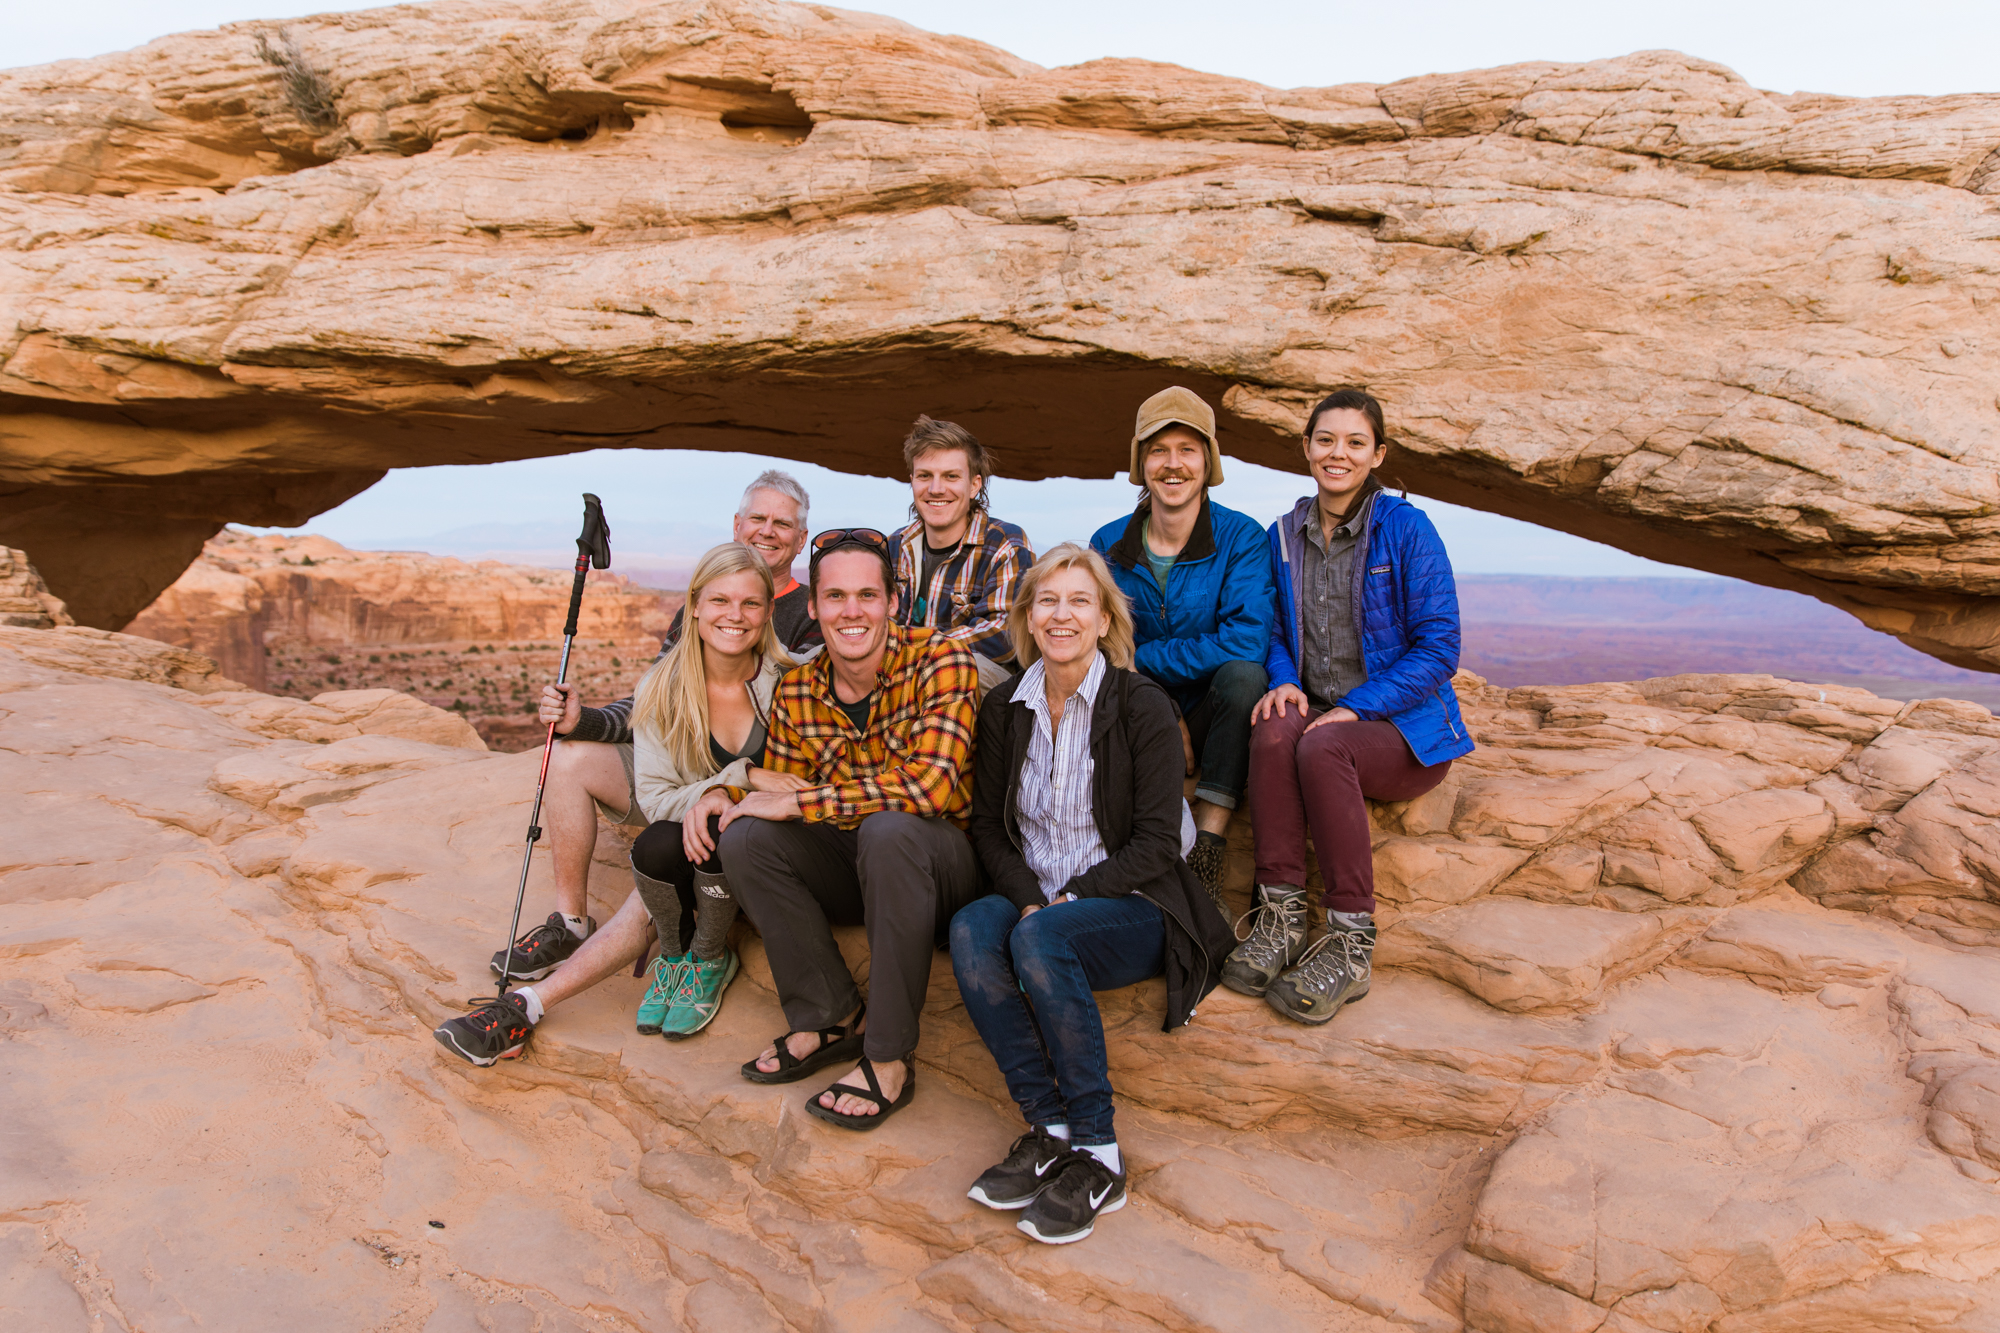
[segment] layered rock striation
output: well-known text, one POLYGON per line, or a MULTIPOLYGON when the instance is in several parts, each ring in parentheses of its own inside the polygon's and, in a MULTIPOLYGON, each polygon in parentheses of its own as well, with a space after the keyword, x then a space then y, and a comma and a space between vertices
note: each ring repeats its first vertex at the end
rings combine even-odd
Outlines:
MULTIPOLYGON (((129 631, 214 658, 224 673, 260 690, 309 698, 328 691, 387 687, 462 714, 491 742, 510 750, 541 741, 532 717, 536 696, 557 671, 573 576, 567 572, 490 561, 468 562, 419 553, 354 551, 321 536, 250 535, 227 530, 206 544, 202 556, 130 624, 129 631)), ((592 571, 588 576, 569 676, 590 703, 623 696, 657 652, 681 595, 633 585, 621 575, 592 571)))
MULTIPOLYGON (((1161 1033, 1159 982, 1101 996, 1135 1201, 1078 1247, 1038 1247, 962 1192, 1018 1131, 997 1070, 967 1021, 942 957, 934 970, 913 1107, 871 1135, 848 1135, 798 1113, 811 1087, 753 1087, 735 1069, 783 1025, 757 938, 740 933, 747 966, 711 1029, 673 1045, 630 1032, 639 981, 615 977, 543 1022, 523 1060, 481 1072, 439 1053, 427 1030, 489 984, 484 963, 504 931, 536 758, 482 753, 457 718, 387 692, 304 703, 245 692, 186 649, 96 630, 0 628, 0 771, 12 793, 0 872, 0 1114, 26 1144, 0 1175, 0 1295, 36 1329, 137 1328, 212 1314, 288 1328, 1359 1330, 1499 1333, 2000 1328, 2000 940, 1983 809, 1995 800, 2000 724, 1970 704, 1902 703, 1766 677, 1708 676, 1533 691, 1458 681, 1478 750, 1425 799, 1375 811, 1384 929, 1373 992, 1323 1029, 1287 1024, 1258 1002, 1218 990, 1186 1030, 1161 1033)), ((617 839, 604 837, 591 886, 600 920, 630 891, 617 839)), ((1239 826, 1229 891, 1241 905, 1250 873, 1239 826)))
POLYGON ((1016 475, 1109 474, 1122 464, 1131 402, 1172 381, 1218 400, 1231 453, 1282 467, 1313 396, 1337 382, 1365 382, 1389 402, 1399 444, 1389 472, 1424 494, 1532 520, 1661 559, 1811 593, 1958 665, 2000 663, 1995 294, 2000 95, 1858 99, 1758 91, 1723 66, 1669 52, 1290 91, 1129 59, 1047 71, 980 44, 853 12, 752 0, 457 1, 175 36, 125 54, 0 74, 0 538, 29 550, 84 623, 119 627, 176 577, 224 520, 296 524, 395 467, 505 459, 620 444, 756 450, 857 470, 892 471, 897 439, 918 410, 968 420, 1016 475))

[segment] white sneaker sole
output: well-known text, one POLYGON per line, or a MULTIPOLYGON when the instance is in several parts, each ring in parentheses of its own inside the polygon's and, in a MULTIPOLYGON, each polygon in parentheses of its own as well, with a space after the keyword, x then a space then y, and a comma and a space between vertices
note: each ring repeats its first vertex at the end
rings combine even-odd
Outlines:
POLYGON ((1129 1197, 1128 1193, 1123 1193, 1114 1201, 1103 1206, 1086 1226, 1074 1233, 1063 1235, 1045 1235, 1035 1228, 1030 1219, 1025 1218, 1017 1223, 1017 1228, 1040 1242, 1055 1245, 1074 1243, 1089 1237, 1092 1233, 1097 1219, 1123 1208, 1129 1197))
POLYGON ((998 1201, 987 1196, 976 1183, 968 1192, 967 1198, 993 1209, 1003 1211, 1014 1211, 1027 1208, 1039 1195, 1040 1191, 1018 1201, 998 1201))

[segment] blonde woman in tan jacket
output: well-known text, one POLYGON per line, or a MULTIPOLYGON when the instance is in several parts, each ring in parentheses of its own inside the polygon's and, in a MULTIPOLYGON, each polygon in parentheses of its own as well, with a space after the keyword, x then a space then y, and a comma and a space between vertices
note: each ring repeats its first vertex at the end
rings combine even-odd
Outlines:
POLYGON ((771 614, 775 589, 769 569, 754 549, 733 541, 705 552, 691 576, 685 615, 692 629, 640 679, 633 708, 635 791, 649 824, 632 846, 635 891, 615 916, 548 977, 441 1026, 434 1035, 446 1048, 479 1065, 519 1055, 546 1010, 642 958, 655 936, 661 945, 637 1014, 637 1031, 677 1038, 693 1035, 711 1021, 740 963, 726 941, 737 911, 715 854, 716 828, 681 822, 705 792, 722 785, 747 790, 793 790, 804 780, 761 768, 769 711, 777 679, 794 664, 778 643, 771 614))

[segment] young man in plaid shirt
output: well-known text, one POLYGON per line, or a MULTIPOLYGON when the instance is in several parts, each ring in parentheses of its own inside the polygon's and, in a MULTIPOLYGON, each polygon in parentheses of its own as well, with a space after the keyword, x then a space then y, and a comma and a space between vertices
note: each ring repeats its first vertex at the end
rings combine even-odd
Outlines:
POLYGON ((1014 655, 1006 626, 1014 586, 1020 575, 1034 563, 1034 554, 1023 530, 987 513, 987 486, 993 472, 992 456, 963 426, 920 416, 904 443, 904 458, 911 478, 914 520, 895 536, 896 621, 905 626, 931 628, 973 651, 983 691, 1010 676, 1014 655))
POLYGON ((745 1078, 762 1083, 791 1082, 859 1055, 859 1063, 804 1108, 816 1117, 852 1128, 870 1128, 907 1103, 914 1090, 912 1057, 933 956, 954 913, 981 893, 976 858, 962 827, 969 804, 978 671, 972 652, 936 631, 898 625, 890 539, 870 529, 835 529, 814 538, 809 586, 828 651, 784 676, 773 701, 765 766, 795 780, 790 791, 711 791, 690 817, 699 829, 711 812, 721 816, 720 856, 738 903, 759 927, 790 1032, 742 1068, 745 1078), (870 950, 870 1006, 866 1008, 833 937, 832 924, 865 924, 870 950))

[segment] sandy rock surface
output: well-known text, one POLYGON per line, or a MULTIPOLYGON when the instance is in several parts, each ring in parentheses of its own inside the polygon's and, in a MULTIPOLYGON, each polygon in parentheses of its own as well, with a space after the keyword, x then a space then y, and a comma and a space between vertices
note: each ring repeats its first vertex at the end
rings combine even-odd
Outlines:
MULTIPOLYGON (((1841 911, 1794 891, 1854 845, 1896 847, 1898 813, 2000 745, 1970 709, 1902 704, 1761 677, 1707 677, 1532 692, 1459 683, 1480 748, 1435 798, 1377 811, 1386 926, 1373 993, 1325 1028, 1305 1029, 1220 990, 1185 1031, 1161 1033, 1158 982, 1102 997, 1135 1200, 1078 1247, 1038 1247, 962 1193, 1019 1129, 941 958, 933 976, 913 1107, 874 1135, 846 1135, 800 1114, 807 1087, 750 1086, 735 1069, 782 1026, 755 934, 741 935, 747 967, 711 1030, 679 1045, 631 1033, 639 982, 617 977, 546 1019, 524 1060, 481 1072, 440 1053, 427 1031, 483 988, 508 906, 536 758, 435 742, 419 721, 335 737, 240 689, 178 687, 133 665, 176 650, 88 630, 13 631, 0 644, 0 773, 14 799, 0 847, 0 1300, 39 1330, 136 1329, 207 1323, 325 1329, 893 1329, 1704 1330, 2000 1329, 2000 961, 1986 880, 1955 894, 1851 882, 1841 911)), ((603 837, 591 908, 602 920, 628 891, 618 840, 603 837)), ((382 720, 414 711, 324 698, 311 707, 382 720)), ((1987 864, 1942 833, 1959 866, 1987 864)))
POLYGON ((2000 95, 1856 99, 1758 91, 1722 65, 1667 51, 1291 91, 1129 59, 1048 71, 989 47, 861 13, 763 0, 455 0, 173 36, 129 53, 0 73, 0 408, 8 414, 0 538, 28 550, 83 623, 119 628, 178 575, 223 520, 297 525, 397 467, 513 458, 621 444, 756 451, 893 474, 897 441, 918 411, 968 420, 1017 476, 1109 475, 1124 462, 1132 404, 1172 380, 1218 400, 1230 453, 1285 467, 1306 405, 1335 383, 1365 382, 1388 401, 1401 445, 1391 471, 1425 495, 1530 519, 1653 557, 1812 593, 1955 664, 2000 665, 1994 224, 2000 170, 2000 95))

